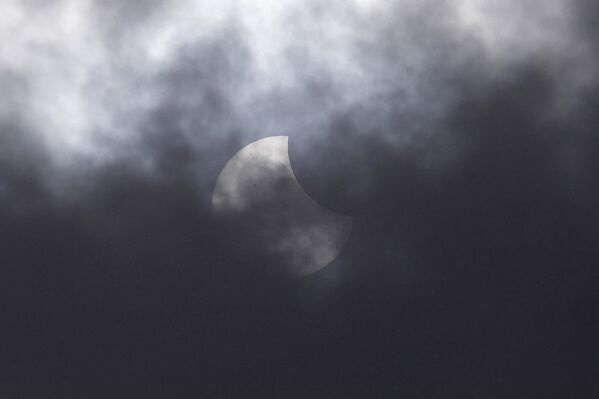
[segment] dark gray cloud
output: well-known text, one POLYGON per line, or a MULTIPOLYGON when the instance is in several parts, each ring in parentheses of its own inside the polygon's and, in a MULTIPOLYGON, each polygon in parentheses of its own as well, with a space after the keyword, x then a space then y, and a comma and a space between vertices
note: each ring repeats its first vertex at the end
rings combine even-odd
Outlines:
POLYGON ((596 6, 590 1, 471 2, 399 2, 384 5, 373 2, 211 6, 203 3, 59 2, 53 6, 10 1, 2 5, 0 68, 0 299, 4 335, 0 392, 7 397, 396 397, 593 397, 597 395, 598 262, 598 106, 596 6), (252 238, 232 246, 209 211, 212 190, 222 166, 245 144, 270 135, 289 135, 291 164, 303 188, 323 206, 355 216, 353 231, 342 255, 323 271, 299 281, 266 272, 274 260, 255 248, 252 238))

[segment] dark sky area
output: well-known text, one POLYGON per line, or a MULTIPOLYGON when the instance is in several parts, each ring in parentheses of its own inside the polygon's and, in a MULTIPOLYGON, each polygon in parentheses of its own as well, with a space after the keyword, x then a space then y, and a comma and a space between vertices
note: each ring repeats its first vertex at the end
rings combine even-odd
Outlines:
POLYGON ((599 7, 594 0, 334 1, 190 2, 4 0, 0 5, 0 342, 0 397, 8 399, 69 398, 510 398, 599 398, 599 7), (271 273, 278 265, 250 240, 232 243, 211 214, 210 201, 219 172, 236 152, 258 138, 289 135, 289 154, 296 177, 306 192, 325 208, 354 217, 352 233, 337 259, 319 272, 298 279, 271 273))

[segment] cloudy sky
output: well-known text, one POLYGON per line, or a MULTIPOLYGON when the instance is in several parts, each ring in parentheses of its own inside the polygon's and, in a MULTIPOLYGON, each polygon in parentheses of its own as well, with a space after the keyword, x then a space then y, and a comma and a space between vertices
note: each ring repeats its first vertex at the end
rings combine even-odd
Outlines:
POLYGON ((0 5, 0 329, 0 396, 8 398, 369 398, 590 398, 599 396, 599 113, 599 8, 593 0, 412 0, 282 1, 3 0, 0 5), (252 240, 230 243, 209 209, 218 174, 236 152, 256 139, 289 135, 289 154, 297 180, 314 200, 333 211, 353 217, 353 229, 338 259, 317 273, 296 280, 264 272, 278 266, 252 240))

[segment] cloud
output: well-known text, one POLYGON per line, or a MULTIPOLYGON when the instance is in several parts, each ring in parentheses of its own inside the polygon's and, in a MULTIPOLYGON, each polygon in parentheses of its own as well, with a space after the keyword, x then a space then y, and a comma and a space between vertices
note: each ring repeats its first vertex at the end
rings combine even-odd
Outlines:
POLYGON ((0 391, 25 397, 58 396, 127 397, 164 395, 265 396, 262 383, 280 396, 301 396, 516 397, 520 395, 577 397, 595 391, 596 342, 598 190, 596 174, 598 156, 596 7, 592 1, 333 2, 212 2, 64 1, 48 4, 37 1, 4 1, 0 7, 0 92, 0 294, 9 346, 4 362, 15 364, 0 382, 0 391), (324 207, 356 217, 350 240, 336 262, 310 278, 290 281, 254 270, 273 266, 272 259, 256 249, 251 237, 232 250, 210 212, 212 190, 225 163, 246 144, 271 135, 288 135, 292 167, 304 190, 324 207))

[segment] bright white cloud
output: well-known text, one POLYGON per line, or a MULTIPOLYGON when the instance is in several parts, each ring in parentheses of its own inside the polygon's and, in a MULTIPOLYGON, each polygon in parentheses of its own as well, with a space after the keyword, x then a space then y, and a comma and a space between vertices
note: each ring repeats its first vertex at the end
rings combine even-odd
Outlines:
POLYGON ((160 101, 160 91, 151 87, 153 76, 176 63, 179 49, 209 37, 227 25, 238 27, 252 57, 242 67, 249 77, 239 84, 230 100, 247 120, 251 128, 274 134, 288 134, 290 119, 300 129, 337 110, 400 90, 406 93, 406 104, 419 96, 420 85, 429 83, 431 77, 422 76, 423 65, 428 62, 429 49, 411 32, 416 14, 426 21, 428 10, 420 16, 420 7, 446 7, 448 11, 441 22, 452 28, 446 32, 455 36, 456 42, 465 37, 480 43, 488 57, 489 65, 500 69, 530 57, 547 57, 559 63, 565 58, 576 67, 576 59, 584 57, 584 45, 573 46, 570 30, 571 19, 566 0, 491 1, 485 0, 462 0, 458 2, 433 4, 404 0, 389 2, 381 0, 361 0, 325 2, 295 0, 284 2, 272 0, 255 1, 245 0, 174 2, 162 3, 160 10, 135 21, 128 21, 126 16, 113 15, 117 25, 126 25, 126 33, 111 42, 104 38, 112 28, 104 23, 99 9, 112 6, 89 0, 68 0, 34 7, 21 0, 4 0, 0 6, 0 70, 14 72, 25 77, 30 91, 25 112, 58 163, 67 165, 74 160, 84 158, 94 161, 109 160, 115 143, 135 137, 137 121, 160 101), (273 93, 296 90, 300 99, 304 88, 294 86, 309 79, 326 81, 338 95, 331 101, 323 101, 307 115, 294 114, 292 109, 283 110, 288 116, 277 117, 278 98, 273 93), (393 45, 402 57, 384 61, 386 69, 391 62, 397 71, 392 84, 386 80, 381 65, 356 51, 356 44, 366 45, 381 38, 380 33, 385 28, 394 28, 393 45))

